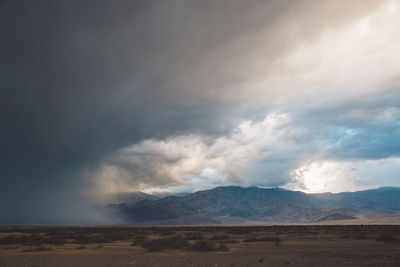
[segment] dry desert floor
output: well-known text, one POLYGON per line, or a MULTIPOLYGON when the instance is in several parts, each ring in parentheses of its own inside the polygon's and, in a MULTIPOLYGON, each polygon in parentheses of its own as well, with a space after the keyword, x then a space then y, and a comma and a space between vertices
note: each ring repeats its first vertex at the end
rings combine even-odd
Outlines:
POLYGON ((0 266, 196 266, 400 266, 400 226, 396 225, 311 225, 305 226, 294 225, 290 226, 222 226, 138 227, 0 227, 0 266))

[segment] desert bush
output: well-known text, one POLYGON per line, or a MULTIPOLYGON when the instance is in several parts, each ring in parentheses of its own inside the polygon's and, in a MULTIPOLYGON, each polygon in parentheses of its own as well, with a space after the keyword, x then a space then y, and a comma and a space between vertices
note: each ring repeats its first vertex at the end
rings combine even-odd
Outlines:
POLYGON ((133 239, 134 242, 140 243, 144 242, 148 240, 148 237, 145 235, 137 235, 139 236, 135 236, 133 239))
POLYGON ((282 243, 282 239, 278 238, 276 238, 275 241, 274 240, 276 246, 278 246, 282 243))
POLYGON ((203 233, 201 232, 189 232, 191 233, 186 233, 185 236, 187 240, 201 240, 205 239, 205 237, 203 233))
POLYGON ((4 247, 3 249, 7 250, 10 249, 16 249, 20 247, 17 246, 12 246, 8 247, 4 247))
POLYGON ((226 240, 221 240, 221 242, 225 244, 229 243, 233 243, 231 244, 236 243, 240 243, 240 241, 235 239, 224 239, 226 240))
POLYGON ((231 234, 241 235, 248 234, 252 232, 250 228, 244 227, 232 227, 228 229, 227 228, 227 232, 229 232, 231 234))
POLYGON ((176 235, 176 232, 171 230, 169 231, 161 231, 159 234, 162 236, 167 236, 176 235))
POLYGON ((18 243, 14 235, 9 235, 5 236, 1 238, 0 239, 0 244, 14 244, 18 243))
POLYGON ((219 233, 215 235, 210 238, 210 240, 226 240, 231 238, 231 236, 229 234, 225 233, 219 233))
POLYGON ((167 239, 158 239, 154 240, 150 240, 142 244, 143 248, 147 251, 160 251, 165 250, 169 248, 169 243, 167 239))
POLYGON ((229 249, 224 243, 220 243, 218 247, 217 245, 217 251, 228 251, 229 249))
MULTIPOLYGON (((85 244, 104 243, 111 243, 120 240, 119 235, 114 235, 113 233, 95 234, 84 234, 80 233, 72 236, 71 239, 73 239, 72 243, 77 244, 85 244)), ((125 240, 125 237, 122 239, 125 240)))
POLYGON ((257 237, 253 236, 248 236, 247 238, 243 239, 243 242, 260 242, 257 237))
POLYGON ((188 249, 190 246, 189 242, 185 239, 181 237, 172 237, 168 238, 163 238, 146 241, 147 242, 142 243, 143 248, 147 251, 160 251, 168 249, 188 249))
POLYGON ((29 235, 23 234, 19 234, 9 235, 4 237, 0 239, 0 244, 23 244, 27 245, 32 246, 42 245, 45 241, 45 237, 41 235, 35 233, 29 235))
POLYGON ((52 247, 44 246, 39 246, 35 248, 29 248, 21 250, 19 251, 23 253, 28 252, 36 252, 47 251, 52 250, 52 247))
POLYGON ((362 240, 367 239, 367 236, 363 233, 357 233, 353 235, 353 238, 356 239, 362 240))
POLYGON ((217 251, 217 247, 215 242, 210 241, 206 240, 198 240, 192 245, 192 249, 194 250, 203 251, 217 251))
POLYGON ((226 245, 222 243, 218 243, 208 240, 197 240, 191 247, 191 249, 199 251, 203 251, 207 252, 214 251, 225 251, 229 250, 227 246, 226 245))
POLYGON ((26 246, 39 246, 45 244, 43 243, 46 243, 41 240, 29 240, 23 243, 26 246))
POLYGON ((277 245, 281 245, 280 244, 282 241, 282 239, 278 237, 256 237, 252 236, 243 240, 243 242, 273 242, 277 245))
POLYGON ((44 235, 36 234, 38 233, 33 233, 29 235, 17 235, 17 234, 9 236, 4 237, 0 239, 0 244, 23 244, 27 246, 39 246, 45 244, 52 244, 59 245, 67 243, 66 239, 61 238, 57 238, 52 236, 50 237, 44 235))
POLYGON ((174 249, 186 249, 190 247, 190 243, 185 239, 181 237, 173 237, 168 239, 169 243, 170 241, 169 248, 174 249))
POLYGON ((35 248, 35 251, 47 251, 52 250, 52 247, 44 246, 39 246, 35 248))
POLYGON ((381 235, 377 237, 377 241, 379 241, 387 243, 391 243, 399 241, 392 235, 388 234, 381 234, 381 235))
POLYGON ((35 250, 31 248, 27 249, 24 249, 19 251, 19 252, 24 253, 31 252, 35 252, 35 250))
POLYGON ((147 236, 143 236, 142 235, 134 237, 131 244, 130 245, 130 246, 134 246, 141 245, 144 243, 149 241, 147 236))

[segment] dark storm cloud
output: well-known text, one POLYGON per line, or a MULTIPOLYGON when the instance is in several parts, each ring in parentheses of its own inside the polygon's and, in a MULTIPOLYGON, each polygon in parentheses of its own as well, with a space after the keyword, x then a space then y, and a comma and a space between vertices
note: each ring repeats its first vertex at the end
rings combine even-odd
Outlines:
MULTIPOLYGON (((93 221, 106 222, 96 215, 85 217, 86 209, 73 209, 81 199, 78 195, 84 186, 83 177, 115 152, 146 139, 161 139, 182 134, 196 134, 214 136, 228 134, 238 121, 268 113, 274 107, 269 100, 262 104, 252 104, 259 99, 257 92, 249 92, 241 85, 270 75, 278 61, 297 46, 316 39, 324 29, 341 27, 375 8, 379 1, 330 2, 307 1, 36 1, 3 1, 0 5, 0 65, 1 163, 1 223, 72 223, 93 221), (58 210, 65 210, 63 214, 57 215, 58 210)), ((266 94, 261 97, 266 99, 275 95, 266 94)))

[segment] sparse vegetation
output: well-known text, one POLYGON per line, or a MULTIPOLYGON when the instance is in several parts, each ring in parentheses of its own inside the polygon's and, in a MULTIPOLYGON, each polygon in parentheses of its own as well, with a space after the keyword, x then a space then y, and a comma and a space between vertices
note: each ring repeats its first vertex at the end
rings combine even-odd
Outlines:
POLYGON ((205 238, 204 234, 200 232, 196 232, 198 231, 194 232, 186 233, 185 236, 187 240, 204 240, 205 238))
POLYGON ((191 244, 185 237, 179 236, 173 236, 175 237, 164 238, 160 238, 147 241, 142 244, 143 248, 148 252, 161 251, 169 249, 189 250, 204 251, 227 251, 228 247, 224 243, 208 240, 197 240, 191 244))
POLYGON ((297 239, 318 240, 331 240, 335 238, 342 240, 372 240, 388 243, 400 242, 400 226, 381 226, 377 225, 363 226, 339 226, 313 226, 309 226, 260 226, 238 227, 221 227, 213 226, 191 227, 186 226, 182 227, 58 227, 53 228, 41 227, 22 228, 16 227, 6 227, 0 228, 0 245, 22 245, 30 247, 22 251, 38 251, 34 247, 39 248, 53 246, 61 246, 65 244, 78 244, 77 248, 82 249, 88 245, 93 244, 100 248, 104 244, 119 241, 131 241, 131 246, 141 246, 147 251, 159 251, 171 249, 203 251, 222 251, 238 242, 251 243, 272 243, 279 245, 285 240, 297 239))
POLYGON ((39 251, 47 251, 52 250, 52 247, 44 246, 39 246, 34 250, 39 251))
POLYGON ((226 251, 229 249, 222 243, 218 243, 213 241, 207 240, 198 240, 193 244, 191 248, 194 250, 201 251, 226 251))
POLYGON ((155 239, 147 241, 142 244, 143 248, 147 251, 160 251, 168 249, 188 249, 190 246, 189 242, 185 239, 181 237, 175 236, 177 237, 163 238, 155 239))
POLYGON ((21 250, 20 252, 35 252, 48 251, 52 250, 52 247, 44 246, 39 246, 35 248, 30 248, 21 250))
POLYGON ((393 235, 389 234, 381 234, 381 235, 377 237, 377 241, 379 241, 387 243, 393 243, 398 241, 393 235))
POLYGON ((280 245, 282 241, 283 240, 278 237, 255 237, 251 236, 243 240, 243 242, 272 242, 276 244, 274 245, 280 245))
MULTIPOLYGON (((390 266, 400 266, 400 257, 396 254, 400 240, 400 225, 312 225, 302 226, 294 225, 292 226, 251 226, 247 227, 223 226, 212 226, 192 227, 188 226, 176 227, 15 227, 0 227, 0 266, 3 266, 1 260, 1 251, 5 255, 10 255, 14 253, 20 257, 37 257, 62 254, 63 252, 83 254, 89 257, 93 253, 97 255, 110 255, 110 253, 131 253, 140 258, 145 262, 150 259, 159 259, 159 252, 169 251, 161 254, 170 256, 177 255, 204 258, 211 257, 215 259, 222 257, 228 261, 233 257, 245 257, 246 254, 237 254, 237 252, 244 253, 251 251, 252 261, 232 261, 228 264, 239 266, 268 265, 277 261, 272 261, 271 257, 291 251, 291 253, 300 253, 297 259, 298 263, 304 261, 312 265, 308 259, 310 255, 298 247, 305 245, 309 251, 329 243, 329 250, 326 255, 332 258, 335 254, 335 264, 340 255, 346 255, 341 258, 348 266, 352 265, 345 261, 353 258, 346 251, 347 245, 342 248, 342 244, 354 243, 354 247, 361 246, 369 249, 368 254, 376 253, 374 257, 369 256, 364 259, 372 266, 379 266, 381 260, 384 255, 390 266), (396 251, 395 255, 388 252, 389 248, 396 251), (273 248, 274 245, 278 246, 282 243, 289 245, 273 248), (143 251, 150 252, 144 257, 143 251), (379 242, 385 243, 384 246, 379 246, 379 242), (333 245, 335 252, 330 252, 333 245), (120 252, 118 248, 123 248, 120 252), (376 252, 379 248, 381 252, 376 252), (202 252, 207 252, 202 256, 202 252)), ((293 264, 292 259, 285 258, 279 262, 284 265, 285 260, 293 264)), ((176 266, 183 265, 188 262, 179 261, 176 266)))
POLYGON ((228 234, 223 232, 221 233, 219 233, 211 237, 210 236, 210 240, 228 240, 232 237, 228 234))

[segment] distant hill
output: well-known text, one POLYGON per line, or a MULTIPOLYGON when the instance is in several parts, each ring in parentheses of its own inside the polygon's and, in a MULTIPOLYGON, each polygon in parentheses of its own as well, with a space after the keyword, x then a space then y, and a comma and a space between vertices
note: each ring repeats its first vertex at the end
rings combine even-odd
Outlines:
POLYGON ((330 213, 314 221, 317 222, 331 221, 344 220, 351 220, 356 219, 358 218, 354 216, 357 212, 357 211, 341 208, 337 208, 339 209, 334 209, 329 212, 330 213))
POLYGON ((391 211, 400 212, 400 188, 396 187, 381 187, 381 188, 362 191, 352 192, 346 192, 334 194, 330 193, 316 194, 311 195, 317 205, 322 206, 328 208, 343 207, 365 211, 391 211))
POLYGON ((141 201, 132 204, 126 203, 111 206, 124 218, 125 223, 136 224, 243 224, 268 223, 302 223, 357 219, 358 215, 366 213, 381 212, 400 213, 400 188, 388 187, 356 192, 312 194, 308 194, 297 191, 291 191, 277 188, 273 189, 265 189, 254 187, 245 188, 236 186, 227 186, 197 192, 183 196, 169 196, 159 199, 146 198, 141 201))
POLYGON ((347 220, 356 219, 357 217, 345 215, 344 214, 334 213, 336 214, 331 214, 323 217, 315 221, 318 222, 328 221, 339 220, 347 220))
POLYGON ((96 200, 93 202, 96 202, 100 204, 109 203, 116 205, 120 204, 133 205, 144 200, 155 200, 161 198, 165 196, 159 195, 151 195, 138 191, 136 192, 130 192, 108 193, 94 194, 93 193, 92 198, 96 200))

